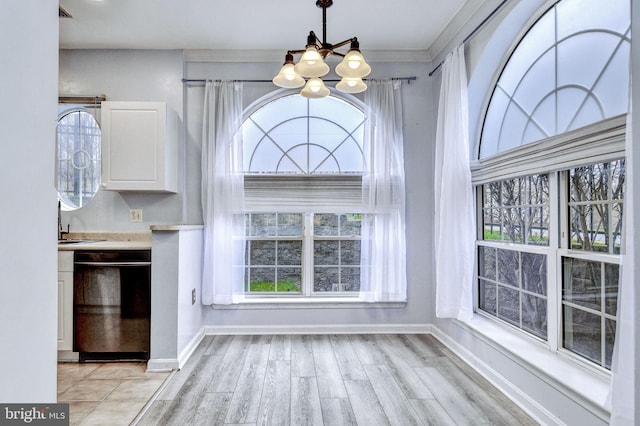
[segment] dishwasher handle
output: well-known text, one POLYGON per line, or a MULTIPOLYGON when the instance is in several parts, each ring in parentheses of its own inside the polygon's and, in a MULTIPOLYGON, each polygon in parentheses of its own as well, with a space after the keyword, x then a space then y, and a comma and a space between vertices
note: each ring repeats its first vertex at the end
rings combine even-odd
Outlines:
POLYGON ((94 266, 115 267, 131 267, 150 266, 152 262, 144 261, 120 262, 110 262, 88 261, 81 261, 77 262, 74 262, 74 265, 94 266))

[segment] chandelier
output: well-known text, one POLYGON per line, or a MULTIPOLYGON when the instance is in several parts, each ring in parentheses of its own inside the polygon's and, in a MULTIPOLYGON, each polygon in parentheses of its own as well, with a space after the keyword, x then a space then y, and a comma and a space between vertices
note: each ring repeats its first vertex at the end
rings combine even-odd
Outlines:
POLYGON ((309 33, 305 49, 299 50, 289 50, 286 55, 284 63, 280 71, 272 80, 275 85, 284 88, 298 88, 304 86, 300 93, 304 96, 310 98, 321 98, 327 96, 330 92, 321 78, 327 74, 331 68, 323 60, 329 55, 335 55, 343 58, 342 62, 336 66, 335 71, 342 78, 335 86, 337 90, 346 93, 359 93, 366 90, 367 86, 362 79, 371 72, 371 68, 365 61, 359 49, 358 39, 355 37, 333 44, 326 42, 326 9, 333 4, 333 0, 316 0, 317 7, 322 8, 322 16, 323 30, 321 43, 313 30, 309 33), (350 43, 350 48, 345 55, 334 50, 340 48, 350 43), (302 55, 298 63, 294 64, 294 57, 297 53, 302 55))

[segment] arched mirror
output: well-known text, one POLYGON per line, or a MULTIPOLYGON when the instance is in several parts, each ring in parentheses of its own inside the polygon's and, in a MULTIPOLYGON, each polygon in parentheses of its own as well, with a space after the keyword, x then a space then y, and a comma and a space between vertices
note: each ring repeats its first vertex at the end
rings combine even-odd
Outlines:
POLYGON ((58 196, 63 210, 74 210, 84 206, 93 199, 99 189, 101 180, 101 131, 98 123, 90 111, 82 107, 73 107, 65 110, 60 113, 57 126, 56 182, 58 196))

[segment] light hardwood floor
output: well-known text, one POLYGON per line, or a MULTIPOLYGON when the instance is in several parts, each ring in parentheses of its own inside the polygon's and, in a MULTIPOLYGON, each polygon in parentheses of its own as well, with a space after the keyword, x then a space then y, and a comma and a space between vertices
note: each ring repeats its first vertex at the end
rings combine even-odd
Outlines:
POLYGON ((495 388, 430 335, 324 335, 206 336, 183 369, 177 372, 139 420, 139 425, 247 425, 359 425, 366 426, 389 425, 536 425, 534 421, 495 388))

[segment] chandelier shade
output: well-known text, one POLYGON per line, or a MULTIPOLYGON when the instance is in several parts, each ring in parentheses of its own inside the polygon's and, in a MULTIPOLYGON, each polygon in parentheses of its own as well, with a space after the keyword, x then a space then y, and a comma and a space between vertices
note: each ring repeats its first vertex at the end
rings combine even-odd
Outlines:
POLYGON ((360 51, 357 40, 354 40, 351 44, 351 48, 348 53, 344 56, 343 61, 337 66, 335 70, 338 75, 342 77, 361 78, 370 74, 371 68, 365 61, 363 56, 360 51))
POLYGON ((362 78, 370 74, 371 68, 366 62, 359 48, 359 43, 356 37, 345 40, 335 44, 327 43, 326 38, 326 9, 333 4, 333 0, 316 0, 316 6, 323 9, 323 28, 322 41, 320 41, 313 31, 309 32, 305 49, 299 50, 288 50, 285 61, 280 71, 272 80, 275 85, 285 88, 296 88, 306 85, 301 91, 302 95, 311 98, 317 98, 329 95, 330 91, 320 78, 329 73, 330 68, 325 61, 326 57, 330 55, 340 56, 344 59, 336 66, 335 73, 344 78, 336 85, 336 89, 345 93, 359 93, 365 91, 367 87, 362 78), (350 44, 348 52, 344 54, 335 50, 350 44), (293 55, 301 55, 300 60, 294 64, 293 55), (305 78, 308 80, 305 85, 305 78))
POLYGON ((336 84, 336 89, 344 93, 349 93, 351 94, 364 92, 367 88, 367 86, 360 77, 344 77, 341 81, 336 84))
POLYGON ((280 87, 287 88, 297 88, 301 87, 305 85, 305 80, 296 72, 294 68, 293 55, 287 54, 285 62, 282 67, 279 73, 272 80, 274 84, 280 87))
POLYGON ((307 82, 304 88, 301 90, 300 94, 305 97, 310 98, 322 98, 327 96, 330 94, 330 90, 326 87, 323 81, 318 77, 311 77, 307 82))

